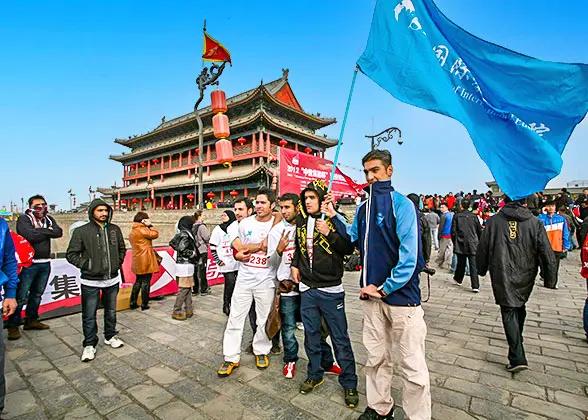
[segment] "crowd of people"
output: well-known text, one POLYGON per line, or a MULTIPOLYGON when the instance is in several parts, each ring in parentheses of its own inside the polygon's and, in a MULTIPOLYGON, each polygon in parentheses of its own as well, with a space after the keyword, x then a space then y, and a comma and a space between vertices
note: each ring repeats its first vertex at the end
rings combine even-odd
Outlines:
MULTIPOLYGON (((431 419, 430 379, 425 356, 426 327, 419 283, 420 272, 432 273, 432 248, 437 250, 436 266, 452 271, 454 282, 460 286, 469 274, 473 293, 480 292, 480 277, 489 273, 495 301, 499 305, 509 349, 506 370, 515 373, 528 368, 522 336, 526 312, 525 308, 539 272, 545 287, 557 289, 559 262, 573 249, 582 248, 582 275, 588 279, 588 188, 574 201, 564 188, 555 198, 534 194, 524 200, 496 199, 491 192, 437 196, 402 195, 393 188, 390 152, 376 149, 363 157, 367 198, 359 203, 352 224, 338 209, 324 181, 314 180, 299 194, 285 192, 278 198, 273 190, 260 187, 254 199, 236 198, 233 209, 224 211, 221 223, 209 233, 201 210, 180 219, 170 245, 176 252, 176 280, 179 287, 171 317, 182 322, 194 316, 192 295, 209 295, 206 270, 208 248, 225 279, 222 311, 228 318, 223 339, 223 361, 217 372, 220 378, 228 377, 240 367, 243 334, 247 317, 254 336, 247 349, 254 354, 257 369, 268 369, 271 355, 283 353, 283 377, 294 379, 300 351, 295 332, 300 321, 304 331, 304 349, 308 358, 307 375, 300 385, 300 393, 309 394, 323 383, 325 374, 337 374, 346 406, 353 408, 359 405, 355 357, 349 336, 343 280, 345 258, 358 250, 361 264, 360 297, 363 302, 363 343, 368 353, 365 371, 367 406, 360 420, 393 419, 395 404, 389 389, 394 373, 402 380, 402 405, 406 419, 431 419)), ((116 302, 127 248, 120 228, 111 222, 113 209, 100 199, 92 201, 88 211, 89 221, 73 230, 65 258, 81 271, 83 345, 82 362, 94 360, 99 339, 96 318, 100 299, 104 307, 104 344, 116 348, 124 346, 116 328, 116 302)), ((21 309, 26 304, 25 330, 42 330, 50 327, 38 320, 38 309, 49 275, 50 239, 62 236, 62 230, 47 211, 46 200, 41 195, 29 198, 29 210, 18 219, 17 232, 33 245, 33 263, 18 274, 14 246, 6 223, 0 219, 0 283, 5 291, 2 306, 10 341, 20 339, 21 309)), ((161 259, 151 244, 160 234, 145 212, 135 214, 129 238, 132 249, 132 271, 136 277, 130 300, 131 309, 149 310, 149 290, 153 274, 158 272, 161 259)), ((0 346, 0 413, 4 402, 4 344, 0 346)), ((588 338, 588 298, 584 312, 584 327, 588 338)))

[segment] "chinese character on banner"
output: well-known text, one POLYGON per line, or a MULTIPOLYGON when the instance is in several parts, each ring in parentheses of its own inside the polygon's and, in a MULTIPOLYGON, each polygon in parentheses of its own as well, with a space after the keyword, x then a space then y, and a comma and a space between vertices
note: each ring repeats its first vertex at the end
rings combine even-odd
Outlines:
POLYGON ((51 292, 53 300, 58 300, 62 298, 67 299, 71 297, 80 296, 80 292, 79 287, 76 281, 76 277, 65 274, 61 276, 55 275, 50 283, 54 290, 51 292))

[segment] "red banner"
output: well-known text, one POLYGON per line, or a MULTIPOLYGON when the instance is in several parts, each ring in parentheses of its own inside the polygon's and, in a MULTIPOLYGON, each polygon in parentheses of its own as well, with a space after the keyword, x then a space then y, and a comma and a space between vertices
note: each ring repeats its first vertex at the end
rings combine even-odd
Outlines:
MULTIPOLYGON (((279 161, 280 165, 279 188, 280 194, 289 193, 294 193, 298 194, 313 180, 319 179, 324 180, 328 185, 333 165, 331 161, 307 154, 284 148, 280 148, 279 161)), ((337 167, 332 189, 335 200, 344 197, 355 198, 361 191, 361 186, 342 173, 337 167)))

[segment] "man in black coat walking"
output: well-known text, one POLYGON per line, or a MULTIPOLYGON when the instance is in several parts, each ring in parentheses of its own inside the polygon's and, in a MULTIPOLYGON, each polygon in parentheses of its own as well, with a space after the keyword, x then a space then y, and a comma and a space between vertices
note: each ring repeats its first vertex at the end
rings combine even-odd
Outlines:
POLYGON ((507 371, 515 373, 528 368, 523 345, 523 330, 526 313, 525 305, 531 294, 539 268, 541 265, 545 287, 554 289, 556 282, 556 263, 554 254, 542 222, 523 206, 524 200, 512 201, 505 196, 506 204, 500 212, 489 219, 481 237, 477 252, 478 273, 484 276, 489 269, 495 302, 500 305, 503 324, 509 347, 507 371))
POLYGON ((476 263, 476 253, 482 229, 478 216, 469 211, 470 201, 464 198, 460 204, 461 211, 454 216, 451 231, 451 236, 455 253, 457 257, 457 263, 453 279, 457 284, 461 285, 464 278, 466 267, 466 263, 469 261, 471 286, 474 293, 479 293, 479 280, 476 263))

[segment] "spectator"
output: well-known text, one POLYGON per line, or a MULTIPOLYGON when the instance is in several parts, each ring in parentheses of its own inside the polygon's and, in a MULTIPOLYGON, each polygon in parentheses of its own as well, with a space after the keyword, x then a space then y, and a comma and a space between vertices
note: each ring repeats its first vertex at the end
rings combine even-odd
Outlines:
POLYGON ((147 213, 142 212, 138 212, 134 218, 131 231, 128 238, 132 248, 132 259, 131 270, 136 275, 136 279, 132 289, 130 300, 130 308, 134 309, 138 308, 137 301, 140 291, 142 300, 141 309, 144 310, 149 309, 149 297, 152 275, 159 272, 159 257, 153 249, 151 242, 159 237, 158 230, 152 224, 147 213))

